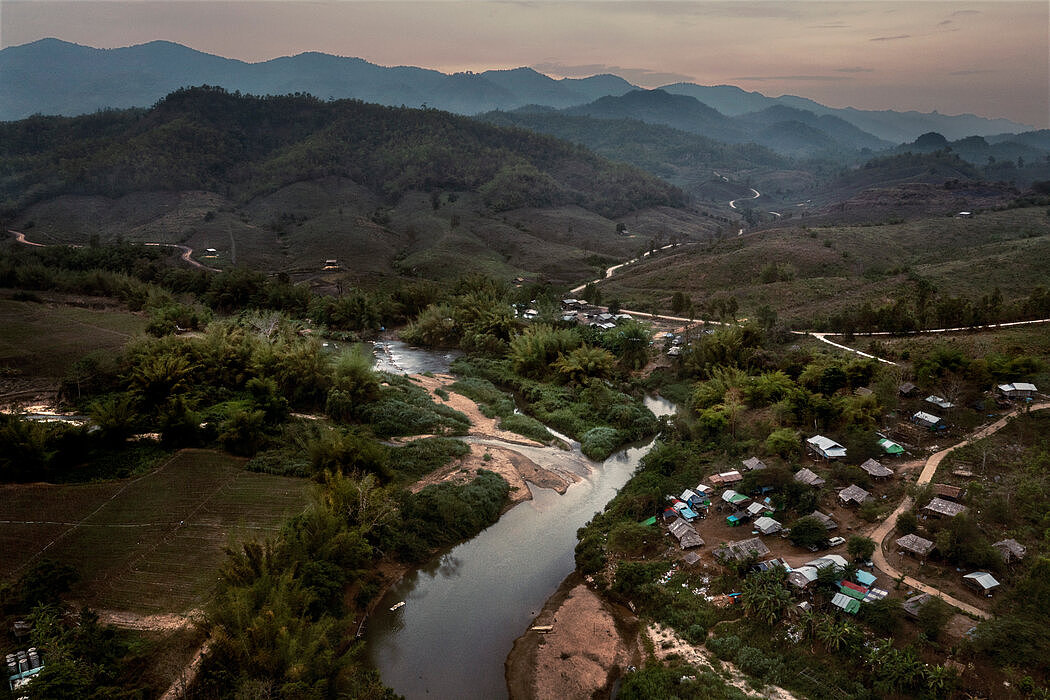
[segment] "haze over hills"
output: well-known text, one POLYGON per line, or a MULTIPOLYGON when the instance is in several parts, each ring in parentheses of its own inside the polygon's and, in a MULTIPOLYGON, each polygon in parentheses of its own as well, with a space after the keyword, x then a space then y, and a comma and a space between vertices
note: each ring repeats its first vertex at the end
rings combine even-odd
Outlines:
MULTIPOLYGON (((528 68, 447 75, 433 70, 403 66, 383 67, 361 60, 311 52, 253 64, 203 53, 178 44, 160 41, 117 49, 96 49, 51 38, 0 50, 0 120, 18 119, 35 113, 75 115, 106 108, 147 107, 179 87, 207 84, 253 94, 309 93, 323 99, 351 98, 388 105, 429 106, 465 114, 512 109, 532 104, 563 108, 591 103, 603 97, 624 95, 637 87, 614 75, 556 80, 528 68)), ((906 112, 830 108, 805 98, 788 96, 773 98, 727 85, 710 87, 682 83, 666 86, 667 92, 691 96, 722 116, 734 117, 780 105, 810 112, 817 117, 835 116, 880 139, 894 143, 909 142, 925 132, 936 131, 951 139, 1028 131, 1030 127, 1003 119, 906 112)), ((792 140, 813 140, 807 130, 795 125, 792 140)), ((793 121, 825 131, 805 118, 793 121)), ((718 118, 708 114, 712 126, 718 118)))
POLYGON ((811 112, 775 104, 760 111, 747 113, 734 117, 728 117, 693 97, 657 90, 635 90, 619 97, 607 96, 589 104, 563 109, 564 114, 610 119, 632 119, 670 126, 677 129, 702 135, 713 140, 736 144, 753 143, 766 147, 783 155, 806 158, 822 156, 840 157, 864 149, 868 151, 884 150, 894 145, 870 134, 835 116, 817 116, 811 112))
POLYGON ((355 280, 400 274, 442 279, 480 270, 504 278, 541 272, 553 280, 574 281, 581 271, 630 256, 662 236, 706 238, 716 226, 685 207, 682 191, 632 166, 610 162, 580 147, 521 129, 505 129, 441 111, 387 107, 348 100, 325 102, 306 96, 256 98, 232 95, 218 88, 195 88, 175 92, 149 110, 114 110, 78 117, 40 117, 0 124, 0 192, 4 224, 44 242, 83 243, 90 237, 169 242, 218 249, 226 262, 266 269, 304 270, 316 275, 324 258, 338 258, 355 280))

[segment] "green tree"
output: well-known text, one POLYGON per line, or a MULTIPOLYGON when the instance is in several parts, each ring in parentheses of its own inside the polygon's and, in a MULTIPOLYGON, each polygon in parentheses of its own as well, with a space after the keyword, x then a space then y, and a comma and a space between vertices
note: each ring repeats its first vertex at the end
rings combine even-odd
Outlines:
POLYGON ((902 535, 911 534, 917 531, 918 527, 918 520, 914 510, 906 510, 898 515, 895 525, 895 530, 902 535))
POLYGON ((686 310, 688 304, 688 300, 684 293, 677 291, 672 295, 671 306, 671 311, 674 313, 680 313, 686 310))
POLYGON ((791 594, 786 584, 786 572, 778 567, 771 570, 751 575, 745 579, 741 595, 744 611, 749 616, 754 617, 771 626, 781 619, 784 612, 792 603, 791 594))
POLYGON ((918 623, 920 628, 927 637, 932 640, 937 640, 954 613, 953 609, 938 597, 931 597, 920 609, 918 615, 918 623))
POLYGON ((765 448, 768 453, 777 455, 786 459, 798 456, 801 450, 801 444, 800 437, 797 431, 789 428, 783 428, 773 431, 766 439, 765 448))
POLYGON ((869 559, 875 551, 876 543, 871 538, 859 535, 852 535, 847 542, 847 552, 854 561, 865 561, 869 559))
POLYGON ((589 379, 601 379, 607 377, 614 371, 616 358, 605 349, 583 345, 572 350, 567 354, 561 354, 553 365, 553 369, 565 380, 572 383, 582 383, 589 379))
POLYGON ((606 331, 603 335, 603 344, 616 355, 622 366, 628 370, 639 370, 647 364, 649 357, 649 348, 651 340, 651 331, 648 327, 636 321, 632 320, 618 324, 615 328, 606 331))
POLYGON ((797 520, 791 525, 789 537, 790 541, 795 545, 801 547, 805 547, 818 546, 827 539, 827 530, 823 522, 814 517, 808 515, 797 520))
POLYGON ((266 418, 265 412, 261 410, 236 410, 221 425, 218 439, 223 448, 234 454, 244 456, 253 456, 262 446, 265 440, 266 418))

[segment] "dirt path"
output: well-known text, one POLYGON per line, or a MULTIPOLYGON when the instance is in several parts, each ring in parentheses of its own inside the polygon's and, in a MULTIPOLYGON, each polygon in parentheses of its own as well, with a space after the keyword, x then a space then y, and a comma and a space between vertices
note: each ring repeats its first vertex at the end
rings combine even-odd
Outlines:
POLYGON ((122 629, 153 632, 171 632, 179 630, 194 624, 195 619, 201 615, 200 611, 193 610, 186 614, 167 614, 141 615, 133 612, 110 610, 95 610, 101 624, 110 625, 122 629))
POLYGON ((165 693, 161 696, 159 700, 177 700, 184 697, 185 691, 190 688, 195 680, 205 656, 210 648, 206 641, 197 651, 184 669, 175 680, 165 693))
MULTIPOLYGON (((1012 418, 1023 412, 1043 410, 1050 408, 1050 403, 1042 403, 1016 409, 993 423, 975 432, 959 443, 934 454, 927 459, 923 468, 916 481, 916 485, 920 486, 931 482, 940 464, 950 452, 993 434, 1007 425, 1012 418)), ((870 535, 879 544, 871 559, 878 568, 892 578, 900 578, 903 574, 888 561, 886 555, 887 546, 894 549, 892 541, 888 546, 886 541, 894 529, 898 516, 912 506, 914 500, 907 496, 888 517, 870 535)), ((909 576, 904 576, 903 582, 915 589, 939 597, 947 603, 969 614, 988 620, 993 616, 986 611, 957 599, 938 589, 909 576)))
MULTIPOLYGON (((154 242, 147 242, 142 245, 158 247, 168 247, 175 248, 181 251, 179 257, 184 261, 192 266, 214 272, 221 272, 221 270, 207 266, 193 259, 193 249, 185 245, 154 242)), ((40 247, 48 247, 47 244, 29 241, 23 232, 8 229, 8 233, 14 235, 16 241, 27 246, 40 247)), ((79 245, 69 244, 70 247, 77 248, 84 247, 79 245)))
POLYGON ((480 468, 500 474, 510 485, 510 500, 506 509, 533 497, 526 481, 544 488, 551 488, 562 495, 577 478, 569 472, 558 472, 541 466, 525 455, 515 450, 515 445, 534 448, 554 449, 514 433, 498 428, 498 420, 484 415, 474 401, 449 389, 455 378, 447 373, 430 376, 410 374, 410 378, 429 391, 434 401, 448 406, 466 415, 471 422, 469 436, 485 441, 471 444, 469 454, 429 474, 413 484, 410 490, 417 492, 430 485, 447 481, 466 482, 473 478, 480 468), (448 395, 447 400, 438 394, 439 390, 448 395), (495 440, 502 444, 491 444, 495 440))

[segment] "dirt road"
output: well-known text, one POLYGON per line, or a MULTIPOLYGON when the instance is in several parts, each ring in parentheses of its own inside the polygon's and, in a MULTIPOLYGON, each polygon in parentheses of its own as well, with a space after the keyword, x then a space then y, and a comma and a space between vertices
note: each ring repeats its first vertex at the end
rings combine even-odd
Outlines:
MULTIPOLYGON (((936 453, 928 458, 916 482, 920 486, 931 482, 942 460, 953 451, 992 434, 1006 426, 1012 418, 1024 411, 1036 411, 1050 408, 1050 403, 1043 403, 1016 409, 993 423, 975 432, 959 443, 936 453)), ((897 517, 912 506, 913 500, 907 496, 890 515, 872 532, 871 537, 878 545, 871 559, 879 569, 894 579, 901 577, 901 572, 890 563, 886 556, 887 540, 895 526, 897 517)), ((936 588, 909 576, 904 576, 903 581, 906 585, 926 593, 939 597, 947 603, 969 614, 989 620, 993 616, 987 612, 953 597, 936 588)), ((892 541, 888 547, 894 549, 892 541)))

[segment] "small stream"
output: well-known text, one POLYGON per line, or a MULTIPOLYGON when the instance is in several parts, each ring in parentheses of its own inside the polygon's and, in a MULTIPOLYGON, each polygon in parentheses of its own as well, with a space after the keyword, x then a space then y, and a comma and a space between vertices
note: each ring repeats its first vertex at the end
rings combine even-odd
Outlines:
MULTIPOLYGON (((457 546, 407 575, 381 600, 365 631, 370 661, 380 670, 384 683, 407 698, 499 699, 508 697, 503 665, 515 639, 523 633, 549 597, 574 569, 575 532, 608 503, 629 479, 653 443, 623 449, 600 464, 584 458, 574 443, 572 452, 513 446, 540 464, 574 472, 583 477, 563 494, 529 484, 534 499, 515 506, 498 521, 471 540, 457 546), (392 613, 388 608, 403 600, 405 605, 392 613)), ((427 364, 430 371, 443 371, 433 355, 416 359, 414 350, 402 344, 391 349, 400 368, 427 364)), ((659 416, 674 413, 674 404, 652 397, 645 404, 659 416)))

